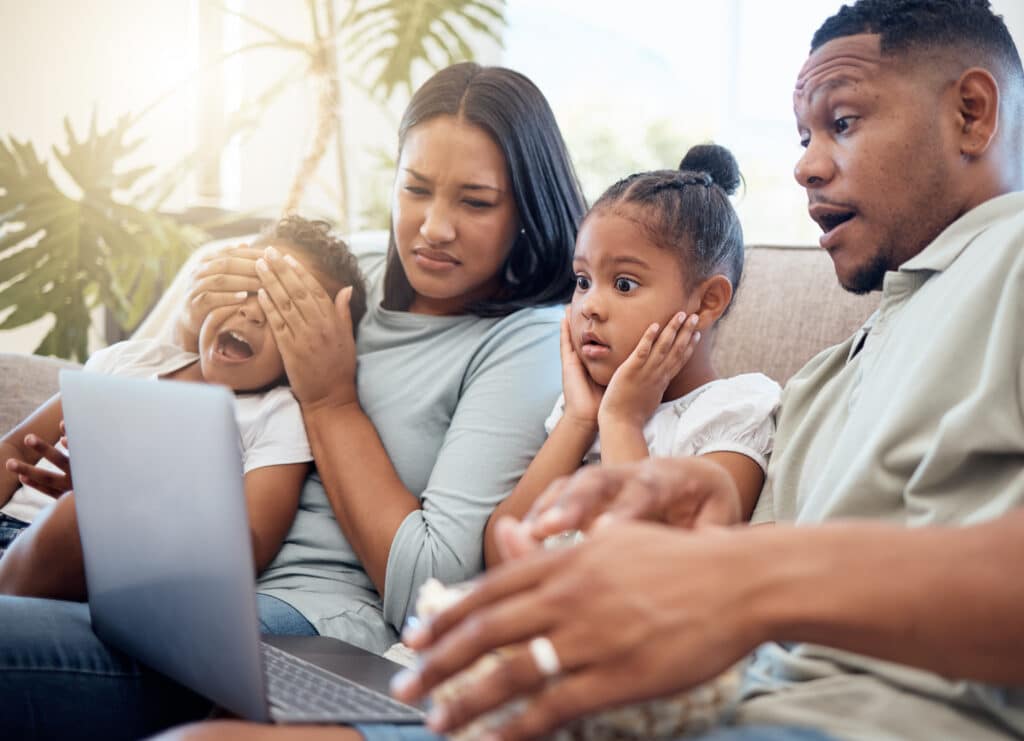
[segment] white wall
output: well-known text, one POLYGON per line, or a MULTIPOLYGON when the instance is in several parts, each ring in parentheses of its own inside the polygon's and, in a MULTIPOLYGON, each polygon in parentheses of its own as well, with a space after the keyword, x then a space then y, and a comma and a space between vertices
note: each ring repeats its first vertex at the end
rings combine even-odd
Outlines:
MULTIPOLYGON (((815 27, 840 4, 837 0, 721 0, 630 0, 628 5, 580 0, 509 0, 505 51, 484 40, 477 46, 482 62, 507 64, 528 74, 549 97, 592 196, 620 174, 623 161, 643 168, 674 165, 658 159, 667 151, 677 158, 688 144, 711 137, 733 146, 749 178, 779 186, 753 189, 738 203, 750 241, 813 241, 802 198, 789 173, 797 152, 788 94, 815 27)), ((120 114, 139 110, 192 74, 198 65, 197 33, 199 0, 0 0, 0 135, 32 140, 42 155, 64 140, 62 119, 66 114, 81 132, 95 107, 101 125, 107 126, 120 114)), ((310 93, 300 85, 290 90, 224 168, 231 206, 273 215, 284 198, 305 143, 311 107, 310 93)), ((376 162, 375 149, 394 155, 394 130, 406 97, 399 95, 383 110, 350 84, 345 87, 354 222, 389 179, 376 162)), ((138 163, 168 163, 196 145, 197 87, 192 85, 153 112, 139 128, 145 142, 133 159, 138 163)), ((227 5, 238 6, 289 36, 308 36, 305 0, 231 0, 227 5)), ((252 95, 291 62, 277 51, 251 54, 239 76, 239 94, 252 95)), ((0 351, 30 351, 49 329, 48 319, 34 325, 0 334, 0 351)), ((1024 1, 993 0, 996 11, 1004 14, 1020 48, 1024 48, 1024 1)), ((330 212, 333 203, 325 190, 312 191, 303 210, 314 214, 330 212)), ((169 205, 180 208, 198 202, 192 182, 179 189, 169 205)), ((251 28, 237 24, 227 47, 257 39, 251 28)), ((329 181, 335 161, 331 150, 317 174, 329 181)))

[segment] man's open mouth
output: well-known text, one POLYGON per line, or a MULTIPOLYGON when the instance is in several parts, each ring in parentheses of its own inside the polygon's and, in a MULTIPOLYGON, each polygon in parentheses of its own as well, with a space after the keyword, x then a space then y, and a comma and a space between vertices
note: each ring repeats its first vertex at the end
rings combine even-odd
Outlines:
POLYGON ((815 219, 824 232, 827 233, 853 218, 856 214, 852 211, 847 212, 836 212, 821 214, 815 219))
POLYGON ((254 355, 254 350, 248 341, 238 333, 232 330, 225 330, 218 335, 216 348, 218 353, 231 360, 244 360, 250 358, 254 355))

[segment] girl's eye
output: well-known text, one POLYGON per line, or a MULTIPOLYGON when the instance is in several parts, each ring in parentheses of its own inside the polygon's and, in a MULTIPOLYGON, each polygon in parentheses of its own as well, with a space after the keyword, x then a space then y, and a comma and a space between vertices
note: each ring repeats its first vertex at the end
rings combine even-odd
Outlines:
POLYGON ((408 185, 403 189, 412 194, 417 195, 423 195, 427 193, 427 191, 424 187, 408 185))
POLYGON ((582 291, 588 290, 590 286, 590 282, 589 278, 583 275, 577 274, 575 277, 576 289, 582 291))
POLYGON ((489 208, 493 205, 490 202, 473 199, 464 199, 464 203, 474 209, 484 209, 489 208))
POLYGON ((619 292, 628 293, 639 287, 639 283, 637 281, 623 277, 618 277, 615 281, 615 287, 619 292))

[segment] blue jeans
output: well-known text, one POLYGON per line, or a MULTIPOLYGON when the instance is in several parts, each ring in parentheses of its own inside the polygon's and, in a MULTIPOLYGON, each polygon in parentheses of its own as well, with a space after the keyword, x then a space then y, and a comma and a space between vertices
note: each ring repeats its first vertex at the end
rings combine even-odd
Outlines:
MULTIPOLYGON (((747 727, 733 727, 716 729, 698 737, 686 737, 691 741, 835 741, 830 737, 813 729, 793 727, 751 726, 747 727)), ((442 741, 443 737, 437 735, 422 726, 408 725, 357 725, 356 729, 362 734, 367 741, 442 741)))
MULTIPOLYGON (((0 736, 12 739, 94 739, 137 739, 179 723, 202 719, 211 713, 211 703, 143 666, 99 640, 92 631, 87 604, 82 603, 0 596, 0 736)), ((262 595, 258 600, 262 628, 285 634, 316 635, 314 628, 296 610, 280 600, 262 595)))
POLYGON ((0 513, 0 558, 13 541, 17 537, 29 524, 4 514, 0 513))

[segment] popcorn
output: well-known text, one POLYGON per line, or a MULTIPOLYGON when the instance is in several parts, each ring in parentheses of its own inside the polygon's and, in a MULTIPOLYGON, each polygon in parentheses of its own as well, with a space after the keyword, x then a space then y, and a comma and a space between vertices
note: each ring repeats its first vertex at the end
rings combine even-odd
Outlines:
MULTIPOLYGON (((739 689, 741 670, 739 664, 715 679, 683 693, 601 712, 577 721, 551 735, 551 741, 635 741, 641 739, 673 738, 705 731, 714 725, 732 705, 739 689)), ((439 703, 472 693, 476 683, 498 665, 508 648, 503 648, 483 656, 472 665, 435 689, 431 698, 434 703, 439 703)), ((458 584, 447 587, 432 578, 421 587, 417 601, 417 614, 424 619, 430 619, 465 596, 472 587, 466 584, 458 584)), ((522 711, 525 703, 521 700, 515 700, 481 717, 451 736, 455 741, 471 741, 482 737, 522 711)), ((577 543, 580 536, 574 533, 557 536, 557 542, 545 542, 545 547, 563 547, 577 543)))

